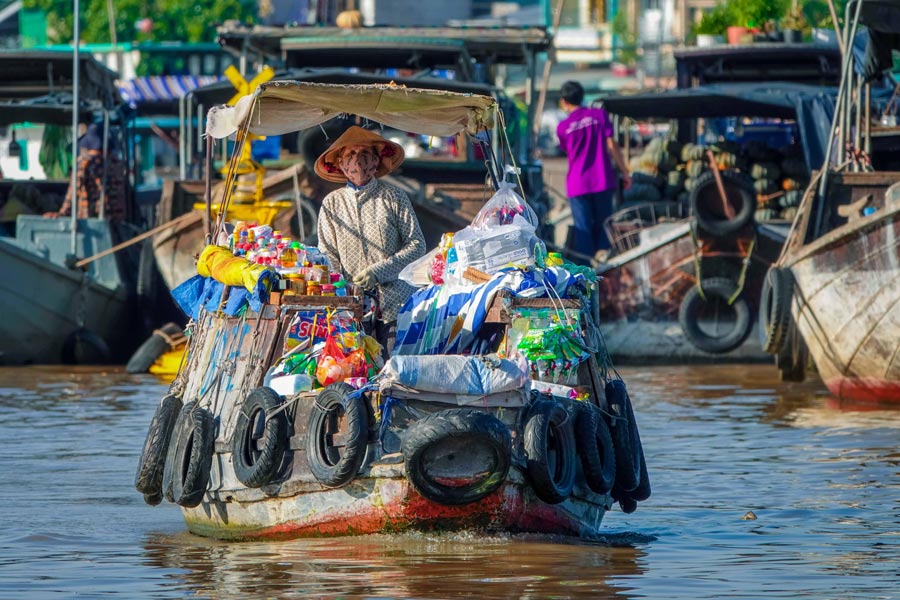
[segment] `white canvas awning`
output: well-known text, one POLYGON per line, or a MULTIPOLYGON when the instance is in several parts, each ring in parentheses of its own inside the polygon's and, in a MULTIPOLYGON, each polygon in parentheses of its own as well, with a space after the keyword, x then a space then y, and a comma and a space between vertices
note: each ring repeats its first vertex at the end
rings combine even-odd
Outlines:
POLYGON ((236 131, 249 116, 249 132, 259 135, 278 135, 313 127, 341 114, 352 114, 405 131, 431 136, 449 136, 465 130, 473 134, 492 125, 497 102, 488 96, 412 88, 390 84, 356 85, 323 84, 293 81, 275 81, 262 84, 256 94, 244 97, 233 107, 213 107, 208 114, 207 133, 215 138, 225 138, 236 131))

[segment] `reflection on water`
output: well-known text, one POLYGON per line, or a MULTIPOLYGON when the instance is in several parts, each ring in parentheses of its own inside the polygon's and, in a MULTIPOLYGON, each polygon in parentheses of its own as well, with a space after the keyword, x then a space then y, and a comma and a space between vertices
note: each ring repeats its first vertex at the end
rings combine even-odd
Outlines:
POLYGON ((623 368, 635 406, 653 483, 653 497, 628 516, 615 509, 603 520, 608 536, 594 544, 544 537, 410 534, 264 543, 223 543, 187 534, 179 509, 167 504, 149 508, 131 486, 149 420, 167 385, 149 376, 130 376, 117 369, 0 368, 0 466, 0 503, 5 513, 0 533, 0 599, 89 597, 156 598, 452 598, 802 598, 900 598, 896 583, 900 554, 900 451, 897 446, 900 408, 846 406, 831 399, 820 383, 783 384, 769 365, 623 368), (750 510, 757 520, 741 519, 750 510))
POLYGON ((146 543, 146 556, 150 566, 183 569, 184 586, 194 594, 212 597, 276 597, 281 598, 355 596, 398 598, 499 597, 542 599, 557 596, 608 597, 621 590, 609 583, 610 578, 639 575, 636 560, 643 553, 629 544, 586 545, 543 537, 488 537, 471 534, 439 535, 402 534, 285 542, 228 544, 182 534, 171 536, 151 536, 146 543))

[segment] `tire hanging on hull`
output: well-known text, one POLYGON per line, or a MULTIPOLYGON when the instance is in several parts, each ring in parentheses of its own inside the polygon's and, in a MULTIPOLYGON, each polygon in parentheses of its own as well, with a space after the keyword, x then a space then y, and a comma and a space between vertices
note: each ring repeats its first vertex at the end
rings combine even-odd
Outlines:
POLYGON ((557 504, 564 501, 571 493, 575 482, 575 463, 576 457, 574 436, 567 412, 560 404, 553 400, 539 399, 531 405, 525 427, 524 436, 524 443, 526 458, 526 472, 537 496, 547 504, 557 504))
POLYGON ((288 441, 288 421, 286 412, 282 411, 272 414, 282 403, 281 397, 269 387, 258 387, 250 392, 242 404, 232 439, 232 463, 236 476, 241 483, 251 488, 258 488, 271 482, 274 478, 283 461, 288 441))
POLYGON ((508 428, 493 415, 475 409, 463 408, 446 410, 431 414, 415 422, 404 435, 402 449, 405 461, 406 475, 413 487, 425 498, 444 505, 464 505, 478 501, 497 490, 505 480, 509 471, 512 441, 508 428), (472 472, 479 473, 474 478, 472 472))
POLYGON ((318 481, 327 487, 335 488, 345 485, 354 479, 365 457, 368 435, 368 424, 367 413, 363 399, 352 387, 342 382, 327 386, 318 395, 310 415, 307 437, 307 456, 310 469, 318 481), (340 417, 344 418, 344 432, 338 430, 340 417), (342 441, 338 442, 338 435, 342 441))
MULTIPOLYGON (((740 346, 748 337, 752 329, 751 311, 747 301, 741 294, 729 304, 737 289, 737 284, 729 279, 723 278, 703 279, 698 285, 691 288, 685 295, 680 306, 678 319, 685 336, 691 344, 703 351, 714 354, 721 354, 729 352, 740 346), (734 316, 730 324, 730 328, 721 333, 717 331, 713 334, 701 327, 700 322, 704 312, 715 302, 722 306, 734 316)), ((719 315, 717 311, 716 316, 717 327, 719 315)))
POLYGON ((196 400, 183 405, 174 427, 173 436, 166 457, 163 482, 163 493, 168 500, 185 507, 195 507, 201 503, 209 482, 211 464, 214 451, 215 429, 214 419, 208 410, 198 406, 196 400))
POLYGON ((588 486, 591 490, 599 494, 606 494, 612 489, 616 475, 616 461, 612 438, 606 423, 597 410, 591 405, 579 406, 575 419, 575 433, 576 447, 581 461, 585 479, 588 486))
POLYGON ((138 464, 134 485, 136 489, 144 495, 145 501, 152 505, 159 504, 162 498, 164 466, 174 427, 183 404, 180 399, 172 395, 167 395, 161 401, 151 421, 145 441, 144 448, 138 464))

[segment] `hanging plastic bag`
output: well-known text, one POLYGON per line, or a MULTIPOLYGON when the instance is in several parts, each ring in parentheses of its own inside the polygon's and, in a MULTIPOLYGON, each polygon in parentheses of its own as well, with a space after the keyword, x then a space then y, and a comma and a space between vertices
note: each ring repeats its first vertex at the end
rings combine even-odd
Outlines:
POLYGON ((325 342, 325 346, 322 353, 319 358, 316 369, 316 378, 323 387, 343 380, 350 375, 346 356, 341 349, 335 337, 330 334, 325 342))
MULTIPOLYGON (((538 228, 539 222, 536 214, 524 199, 515 192, 515 184, 503 180, 499 185, 497 191, 479 211, 469 226, 476 229, 483 229, 512 224, 516 216, 520 217, 534 229, 538 228)), ((511 166, 506 168, 511 171, 511 166)))

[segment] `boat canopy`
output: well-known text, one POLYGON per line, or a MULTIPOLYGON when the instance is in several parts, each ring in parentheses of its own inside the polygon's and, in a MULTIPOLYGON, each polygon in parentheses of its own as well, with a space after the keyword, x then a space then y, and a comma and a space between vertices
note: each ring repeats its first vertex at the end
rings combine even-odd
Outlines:
MULTIPOLYGON (((868 28, 868 41, 862 67, 863 73, 868 81, 877 80, 884 72, 893 69, 892 50, 900 50, 900 0, 857 0, 862 2, 858 22, 868 28)), ((851 15, 855 7, 851 7, 851 15)))
MULTIPOLYGON (((486 84, 433 77, 392 77, 386 74, 355 72, 345 68, 303 68, 277 71, 271 81, 301 81, 305 82, 350 85, 387 84, 394 83, 401 86, 448 91, 467 94, 477 94, 487 96, 493 95, 494 90, 490 85, 486 84)), ((233 84, 226 79, 214 83, 196 88, 190 92, 194 102, 208 107, 226 103, 236 93, 233 84)))
POLYGON ((838 85, 840 78, 841 56, 838 44, 816 43, 756 43, 743 45, 718 45, 710 47, 688 47, 674 51, 678 88, 686 88, 701 85, 723 83, 780 81, 813 85, 838 85))
POLYGON ((262 54, 267 57, 283 60, 287 67, 314 66, 344 66, 361 67, 367 64, 374 67, 431 68, 458 64, 461 56, 486 64, 529 64, 532 53, 549 51, 551 44, 551 36, 544 27, 402 27, 378 26, 347 29, 332 27, 287 26, 281 27, 253 25, 249 26, 234 22, 229 22, 217 28, 218 41, 223 48, 239 56, 245 52, 262 54))
POLYGON ((342 114, 352 114, 395 128, 424 135, 447 136, 466 131, 473 134, 492 126, 496 104, 494 99, 488 96, 406 87, 394 84, 354 85, 338 85, 291 81, 271 81, 261 85, 255 94, 244 97, 233 107, 214 107, 208 112, 207 133, 215 138, 224 138, 235 132, 245 123, 250 132, 257 135, 280 135, 313 127, 342 114))
MULTIPOLYGON (((0 101, 0 128, 20 123, 52 124, 60 126, 72 126, 72 109, 71 96, 69 95, 67 104, 64 97, 52 97, 44 102, 27 100, 22 102, 10 101, 0 101)), ((101 110, 100 106, 82 102, 79 112, 79 118, 81 122, 87 122, 93 119, 93 114, 101 110)))
MULTIPOLYGON (((3 82, 0 86, 0 100, 19 100, 63 92, 72 93, 73 77, 73 51, 39 50, 17 50, 15 51, 0 51, 0 70, 3 74, 3 82)), ((79 95, 81 99, 97 100, 103 103, 106 108, 112 108, 121 103, 115 83, 116 74, 89 54, 84 53, 79 55, 79 95)))

